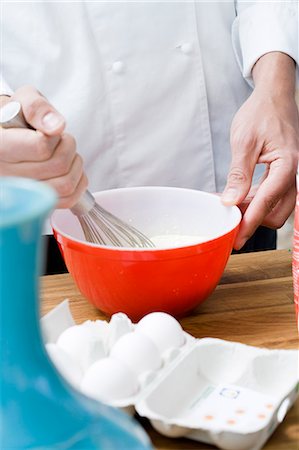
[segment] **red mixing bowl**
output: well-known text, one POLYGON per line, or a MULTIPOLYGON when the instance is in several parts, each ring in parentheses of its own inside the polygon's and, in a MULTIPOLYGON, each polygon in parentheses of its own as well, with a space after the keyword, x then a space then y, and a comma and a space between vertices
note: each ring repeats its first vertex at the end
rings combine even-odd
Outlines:
POLYGON ((135 187, 103 191, 93 194, 100 205, 141 231, 150 238, 157 235, 182 235, 193 236, 194 244, 177 245, 173 248, 168 245, 154 249, 124 248, 101 246, 86 242, 77 219, 69 210, 55 210, 51 220, 54 233, 68 269, 82 294, 96 307, 109 315, 118 312, 124 312, 133 320, 138 320, 143 316, 154 311, 164 311, 177 317, 185 315, 206 299, 216 287, 221 277, 232 249, 242 215, 238 208, 224 206, 218 196, 196 190, 168 187, 135 187))

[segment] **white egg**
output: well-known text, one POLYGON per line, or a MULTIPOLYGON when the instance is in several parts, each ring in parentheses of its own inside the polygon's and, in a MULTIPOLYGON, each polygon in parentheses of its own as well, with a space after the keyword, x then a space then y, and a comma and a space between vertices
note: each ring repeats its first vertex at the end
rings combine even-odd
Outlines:
POLYGON ((49 343, 45 345, 48 354, 53 363, 57 369, 66 380, 72 385, 77 388, 79 388, 83 376, 83 372, 79 364, 68 354, 62 349, 53 343, 49 343))
POLYGON ((95 361, 105 356, 103 337, 103 330, 95 323, 90 322, 89 324, 75 325, 65 330, 59 337, 57 341, 57 345, 70 355, 80 365, 83 370, 85 370, 95 361))
POLYGON ((170 348, 177 348, 183 345, 185 341, 183 330, 179 322, 172 316, 166 313, 162 312, 154 312, 145 316, 137 323, 135 328, 136 332, 140 333, 145 335, 153 341, 158 348, 161 354, 170 348))
POLYGON ((110 355, 114 358, 124 362, 132 370, 138 375, 142 374, 144 372, 158 370, 162 364, 162 360, 158 349, 154 342, 145 335, 134 331, 123 335, 115 344, 112 348, 110 355))
POLYGON ((128 333, 133 331, 134 327, 132 322, 126 314, 122 313, 116 313, 112 315, 109 324, 109 328, 106 341, 108 353, 109 353, 111 349, 120 338, 124 335, 128 333))
POLYGON ((95 399, 109 403, 109 402, 129 397, 137 393, 139 388, 136 375, 121 361, 108 357, 110 358, 104 358, 92 364, 87 370, 81 384, 81 391, 85 394, 95 399))

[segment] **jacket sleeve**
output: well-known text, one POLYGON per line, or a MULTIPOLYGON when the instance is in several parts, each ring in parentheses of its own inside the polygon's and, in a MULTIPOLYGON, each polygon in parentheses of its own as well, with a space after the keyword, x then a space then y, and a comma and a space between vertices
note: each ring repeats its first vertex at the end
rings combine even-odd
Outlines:
POLYGON ((9 86, 7 82, 5 80, 2 74, 2 72, 0 72, 0 95, 12 95, 13 91, 12 90, 9 86))
POLYGON ((299 59, 299 32, 298 34, 299 24, 298 4, 297 0, 283 0, 279 2, 274 1, 266 2, 261 0, 249 2, 244 0, 235 0, 236 19, 234 20, 232 28, 232 36, 233 46, 239 66, 244 77, 252 87, 253 86, 252 73, 252 69, 257 60, 265 54, 274 51, 279 51, 285 53, 294 59, 297 65, 297 86, 299 86, 299 73, 298 69, 299 59))

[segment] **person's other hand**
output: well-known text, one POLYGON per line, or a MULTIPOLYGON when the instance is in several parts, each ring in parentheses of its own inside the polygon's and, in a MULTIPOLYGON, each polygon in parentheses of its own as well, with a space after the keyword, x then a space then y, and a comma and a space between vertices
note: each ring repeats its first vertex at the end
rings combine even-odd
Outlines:
POLYGON ((231 138, 232 160, 226 187, 222 195, 223 204, 235 204, 239 206, 243 214, 240 230, 234 245, 235 249, 240 249, 254 232, 260 224, 272 228, 280 228, 294 209, 296 196, 295 178, 298 162, 299 138, 299 117, 294 95, 284 91, 268 89, 265 84, 260 84, 253 92, 234 117, 231 129, 231 138), (260 163, 265 164, 266 170, 258 186, 252 186, 252 178, 255 166, 260 163))
POLYGON ((12 97, 1 97, 0 107, 11 100, 20 102, 25 119, 34 129, 0 129, 1 134, 0 147, 0 176, 18 176, 32 178, 49 183, 56 191, 59 198, 57 208, 71 208, 78 200, 87 187, 87 179, 83 171, 83 164, 81 156, 76 151, 76 144, 74 139, 71 135, 64 133, 65 120, 45 98, 34 88, 30 86, 24 86, 16 91, 12 97))

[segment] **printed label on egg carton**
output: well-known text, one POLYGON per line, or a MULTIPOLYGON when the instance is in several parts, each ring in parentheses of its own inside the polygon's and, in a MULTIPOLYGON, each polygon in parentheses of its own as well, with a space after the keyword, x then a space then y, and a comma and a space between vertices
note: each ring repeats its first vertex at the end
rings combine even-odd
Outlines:
POLYGON ((296 399, 298 380, 298 352, 291 350, 268 350, 211 338, 196 339, 182 330, 181 326, 173 317, 163 313, 151 313, 134 325, 124 313, 115 314, 110 321, 88 321, 81 325, 76 325, 71 315, 67 300, 41 319, 47 350, 54 363, 71 384, 88 396, 130 411, 134 408, 140 416, 147 417, 159 432, 170 437, 182 436, 212 444, 227 450, 260 450, 296 399))

